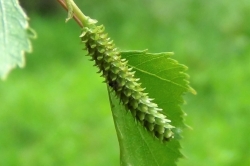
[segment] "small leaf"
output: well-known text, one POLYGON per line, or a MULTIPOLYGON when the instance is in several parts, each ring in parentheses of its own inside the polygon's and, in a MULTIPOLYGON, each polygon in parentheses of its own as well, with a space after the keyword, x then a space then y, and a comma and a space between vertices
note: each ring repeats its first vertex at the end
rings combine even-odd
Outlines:
POLYGON ((70 0, 66 0, 66 4, 68 9, 68 17, 66 18, 66 22, 67 22, 71 19, 73 18, 73 9, 72 2, 70 0))
POLYGON ((32 48, 29 40, 30 36, 28 32, 29 28, 27 16, 26 15, 20 6, 17 0, 0 0, 0 56, 0 76, 3 80, 7 75, 10 71, 13 68, 17 65, 20 67, 24 67, 25 63, 24 54, 26 52, 31 52, 32 48))
POLYGON ((126 52, 121 52, 122 58, 128 59, 128 64, 135 72, 135 77, 140 79, 143 88, 146 88, 146 92, 149 93, 149 97, 155 99, 154 102, 160 106, 158 107, 163 109, 163 113, 171 120, 171 125, 175 126, 174 133, 174 138, 169 141, 170 142, 163 143, 156 138, 134 119, 130 112, 126 110, 113 93, 109 92, 111 105, 118 137, 121 151, 121 161, 122 165, 134 165, 138 166, 142 165, 154 165, 161 166, 170 165, 175 165, 178 160, 182 155, 180 151, 180 145, 179 140, 181 137, 181 132, 186 126, 183 121, 184 114, 179 105, 184 102, 182 97, 183 93, 188 92, 196 93, 189 85, 187 80, 188 76, 185 72, 187 67, 178 63, 177 61, 169 57, 174 53, 161 53, 153 54, 146 51, 128 51, 126 52))

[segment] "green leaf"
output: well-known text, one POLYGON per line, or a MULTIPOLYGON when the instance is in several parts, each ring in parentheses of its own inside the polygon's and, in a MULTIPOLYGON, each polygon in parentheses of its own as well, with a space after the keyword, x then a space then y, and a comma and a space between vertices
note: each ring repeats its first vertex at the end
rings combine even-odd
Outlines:
POLYGON ((29 27, 26 14, 24 12, 20 6, 17 0, 0 0, 0 76, 3 80, 7 75, 10 71, 12 69, 17 65, 20 67, 24 67, 25 63, 24 54, 26 52, 31 52, 32 48, 29 40, 30 36, 28 32, 29 27))
POLYGON ((176 165, 177 160, 182 157, 179 140, 181 136, 182 129, 186 127, 183 121, 184 114, 179 105, 184 102, 182 97, 183 93, 188 92, 196 93, 189 85, 187 79, 188 75, 184 73, 187 67, 170 58, 173 53, 163 53, 153 54, 146 51, 129 51, 121 53, 122 57, 128 60, 128 65, 136 71, 135 76, 140 79, 142 87, 146 87, 146 92, 149 93, 149 97, 155 99, 154 102, 158 104, 163 110, 163 113, 173 122, 169 123, 175 127, 174 132, 174 138, 168 142, 163 143, 156 138, 134 119, 130 112, 125 109, 124 107, 111 91, 109 90, 111 106, 115 124, 120 146, 121 161, 121 165, 133 165, 137 166, 152 165, 161 166, 170 165, 176 165))

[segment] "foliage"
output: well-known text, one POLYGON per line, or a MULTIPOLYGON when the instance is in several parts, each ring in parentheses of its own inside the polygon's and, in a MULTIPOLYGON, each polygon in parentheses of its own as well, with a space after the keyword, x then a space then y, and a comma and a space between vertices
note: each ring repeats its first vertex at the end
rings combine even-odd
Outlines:
MULTIPOLYGON (((81 12, 72 0, 66 0, 66 4, 68 8, 68 16, 67 21, 74 16, 81 21, 80 25, 84 25, 83 31, 80 37, 85 44, 89 54, 95 62, 95 65, 98 66, 107 83, 115 93, 119 100, 116 100, 114 95, 111 93, 110 102, 117 107, 112 106, 112 111, 117 113, 113 117, 117 125, 120 147, 124 150, 121 150, 121 156, 126 156, 121 159, 122 165, 144 165, 149 162, 153 165, 175 165, 177 160, 182 155, 179 151, 180 146, 178 140, 180 137, 179 133, 184 125, 182 121, 182 112, 178 108, 183 99, 179 96, 188 91, 193 91, 189 86, 186 80, 188 76, 182 72, 187 69, 180 65, 175 61, 169 58, 167 53, 153 54, 149 54, 144 51, 140 52, 133 52, 119 53, 112 42, 104 32, 104 26, 95 26, 96 21, 91 19, 83 14, 81 12), (143 125, 153 136, 158 138, 154 143, 149 141, 153 139, 153 137, 149 140, 144 138, 145 133, 138 138, 138 134, 143 132, 136 132, 138 128, 136 126, 134 132, 128 133, 123 126, 128 126, 119 122, 120 117, 125 117, 120 112, 125 110, 131 112, 135 119, 143 125), (152 100, 140 85, 138 81, 141 77, 135 78, 132 69, 134 68, 145 74, 145 82, 150 80, 154 84, 149 86, 155 92, 159 87, 160 83, 154 80, 164 81, 166 85, 161 87, 167 89, 156 95, 157 100, 162 102, 164 115, 160 112, 162 111, 152 100), (137 151, 141 159, 139 161, 137 155, 133 154, 135 150, 127 147, 131 146, 130 142, 123 141, 122 135, 132 135, 134 136, 129 138, 138 145, 133 148, 140 148, 141 152, 137 151), (129 61, 135 61, 139 60, 140 64, 134 64, 132 68, 128 67, 126 59, 122 59, 120 54, 124 54, 129 57, 136 56, 129 61), (156 149, 144 156, 144 147, 156 149), (167 119, 164 114, 168 114, 174 122, 175 126, 170 125, 171 120, 167 119), (172 131, 174 127, 176 139, 172 140, 174 136, 172 131), (167 147, 161 145, 168 143, 167 147), (145 59, 141 64, 141 58, 145 59), (157 68, 153 66, 160 64, 157 68), (137 140, 140 137, 143 141, 137 140), (161 96, 168 95, 167 98, 161 96), (127 108, 122 110, 122 107, 127 108), (160 65, 163 61, 164 63, 160 65), (142 66, 137 67, 142 64, 142 66), (164 157, 166 155, 169 157, 164 157)), ((9 55, 5 50, 12 50, 12 48, 6 47, 9 42, 8 33, 8 26, 14 23, 3 22, 3 28, 4 44, 5 49, 4 54, 8 59, 14 60, 15 53, 9 55)), ((28 37, 19 39, 27 41, 30 48, 28 37)), ((27 31, 27 21, 26 23, 22 30, 27 31)), ((8 13, 2 13, 3 20, 6 20, 5 15, 8 13)), ((3 67, 9 64, 2 60, 3 67)), ((15 5, 21 9, 17 4, 12 4, 11 8, 15 5)), ((135 124, 131 120, 126 122, 135 124)), ((3 9, 8 8, 8 6, 3 6, 3 9)), ((23 41, 17 41, 20 43, 23 41)))
MULTIPOLYGON (((184 130, 184 138, 181 142, 183 147, 182 151, 187 158, 180 160, 179 165, 186 166, 198 165, 203 166, 224 166, 233 165, 248 166, 250 162, 249 136, 249 98, 250 94, 249 79, 250 71, 249 67, 250 57, 248 21, 250 17, 249 1, 217 0, 206 1, 184 0, 167 2, 163 0, 147 1, 111 1, 104 0, 82 1, 78 0, 79 6, 89 15, 99 20, 106 25, 106 30, 120 48, 141 49, 148 48, 151 52, 175 51, 175 59, 191 67, 188 71, 193 86, 198 92, 197 96, 188 95, 184 97, 188 104, 181 107, 189 114, 186 118, 187 122, 194 130, 184 130), (128 11, 131 17, 127 17, 128 11)), ((29 13, 31 26, 37 31, 39 39, 34 40, 34 53, 27 58, 27 64, 24 70, 14 70, 5 82, 0 82, 0 96, 1 100, 0 109, 0 129, 2 133, 0 137, 0 165, 89 165, 119 165, 117 154, 119 153, 117 140, 112 119, 105 85, 100 83, 103 79, 96 74, 87 58, 82 56, 83 52, 79 50, 80 43, 76 38, 79 34, 73 21, 62 25, 62 15, 65 15, 65 11, 60 11, 49 16, 41 15, 37 13, 29 13), (66 46, 64 41, 68 41, 66 46)))
POLYGON ((0 25, 0 48, 1 52, 0 57, 0 78, 5 78, 10 70, 16 66, 23 67, 25 63, 24 56, 24 52, 29 52, 31 51, 31 47, 27 30, 29 28, 26 14, 24 13, 22 9, 19 5, 17 0, 0 0, 0 14, 1 18, 0 25))
MULTIPOLYGON (((110 94, 110 102, 117 107, 112 106, 112 110, 117 113, 113 117, 117 125, 120 147, 124 150, 121 150, 121 156, 126 156, 121 159, 122 165, 144 165, 152 161, 152 165, 174 165, 180 156, 178 138, 180 138, 179 132, 183 126, 182 117, 183 115, 181 111, 177 111, 182 100, 179 96, 191 89, 186 81, 187 75, 183 73, 185 67, 181 66, 175 61, 169 59, 165 53, 155 54, 155 55, 144 52, 127 52, 128 56, 134 56, 140 58, 145 57, 146 61, 141 63, 147 68, 135 67, 142 64, 134 64, 132 68, 128 68, 126 59, 122 59, 120 54, 113 43, 104 32, 104 26, 95 26, 96 21, 84 16, 72 0, 65 0, 68 10, 68 16, 67 21, 75 16, 84 26, 81 38, 85 44, 89 54, 95 62, 95 65, 98 66, 107 83, 113 91, 119 100, 115 99, 114 95, 110 94), (131 146, 130 142, 123 141, 122 135, 130 135, 124 128, 125 124, 119 122, 119 117, 125 117, 118 114, 124 110, 131 112, 135 119, 145 127, 151 135, 159 139, 153 143, 143 137, 143 142, 138 140, 133 137, 137 137, 136 131, 131 133, 134 136, 129 138, 133 141, 137 140, 136 143, 138 147, 134 146, 136 148, 140 147, 141 151, 135 154, 145 154, 143 146, 150 149, 156 149, 152 152, 145 156, 141 155, 139 161, 137 156, 132 153, 135 150, 127 147, 131 146), (151 83, 158 79, 165 82, 166 86, 166 93, 169 97, 161 98, 164 93, 157 94, 156 97, 160 102, 162 98, 164 113, 161 113, 162 110, 152 100, 140 85, 138 81, 141 77, 134 77, 133 68, 140 71, 148 76, 151 83), (172 120, 168 120, 164 114, 169 115, 176 125, 172 126, 168 123, 172 120), (153 66, 165 61, 158 61, 166 57, 165 63, 159 68, 153 66), (173 128, 174 128, 177 139, 170 141, 174 138, 173 128), (167 142, 171 141, 167 147, 161 145, 167 142), (127 109, 122 110, 120 105, 127 109), (142 142, 144 145, 140 145, 142 142), (169 157, 164 157, 166 155, 169 157)), ((3 58, 1 67, 7 68, 3 76, 16 64, 11 66, 5 59, 15 60, 16 53, 8 54, 6 50, 13 50, 7 45, 11 46, 9 36, 18 36, 18 34, 13 35, 7 31, 16 24, 9 22, 4 15, 12 13, 11 7, 17 6, 20 11, 21 9, 17 3, 10 6, 5 6, 1 9, 10 8, 8 13, 3 10, 2 16, 4 21, 2 25, 3 29, 2 33, 3 38, 4 54, 5 58, 3 58), (10 66, 8 69, 6 66, 10 66)), ((157 90, 160 84, 156 82, 157 84, 151 85, 151 89, 157 90)), ((27 21, 21 30, 26 32, 27 28, 27 21)), ((28 37, 24 38, 19 38, 27 42, 30 48, 28 37)), ((19 66, 23 65, 24 60, 22 56, 21 62, 19 59, 19 66)), ((126 122, 135 124, 131 120, 126 122)), ((15 14, 14 19, 19 19, 15 14)), ((23 41, 16 41, 20 43, 23 41)))

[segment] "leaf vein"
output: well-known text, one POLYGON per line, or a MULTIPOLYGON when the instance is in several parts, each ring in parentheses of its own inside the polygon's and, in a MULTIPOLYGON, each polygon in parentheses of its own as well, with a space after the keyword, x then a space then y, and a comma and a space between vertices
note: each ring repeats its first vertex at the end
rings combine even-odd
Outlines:
MULTIPOLYGON (((159 59, 165 56, 166 55, 161 55, 163 56, 157 56, 159 57, 152 58, 148 60, 142 61, 144 62, 139 63, 136 65, 137 67, 149 62, 154 60, 159 59)), ((146 58, 145 57, 145 59, 146 59, 146 58)))
POLYGON ((163 81, 165 81, 172 84, 184 89, 188 90, 189 92, 189 88, 181 85, 177 83, 172 81, 158 76, 158 75, 148 72, 144 70, 142 70, 136 67, 137 66, 129 65, 129 64, 127 65, 135 69, 136 70, 149 75, 163 81))

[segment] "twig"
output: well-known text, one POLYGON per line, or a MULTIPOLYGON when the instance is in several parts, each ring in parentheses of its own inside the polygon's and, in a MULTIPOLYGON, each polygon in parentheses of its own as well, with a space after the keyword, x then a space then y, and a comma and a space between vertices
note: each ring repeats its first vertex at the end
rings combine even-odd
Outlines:
MULTIPOLYGON (((68 11, 67 5, 66 4, 64 0, 57 0, 58 2, 59 3, 60 3, 63 8, 67 11, 68 11)), ((83 27, 83 25, 79 18, 74 14, 73 17, 76 22, 77 22, 80 27, 83 27)))

